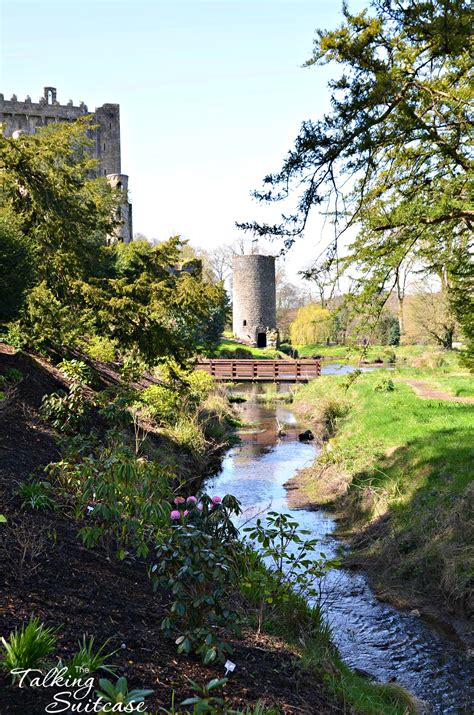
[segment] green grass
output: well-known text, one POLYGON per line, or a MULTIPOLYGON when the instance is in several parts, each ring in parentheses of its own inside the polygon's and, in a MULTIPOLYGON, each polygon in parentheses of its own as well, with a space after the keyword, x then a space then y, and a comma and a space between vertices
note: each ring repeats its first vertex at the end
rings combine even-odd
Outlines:
POLYGON ((314 355, 320 355, 327 358, 344 359, 351 363, 358 364, 361 358, 366 362, 391 362, 395 356, 395 362, 400 366, 417 366, 431 368, 443 365, 453 366, 457 364, 459 352, 455 351, 447 351, 435 346, 421 345, 405 345, 399 346, 369 345, 364 352, 362 346, 314 344, 300 346, 295 346, 300 357, 310 357, 314 355))
MULTIPOLYGON (((349 400, 350 408, 348 415, 337 420, 335 436, 319 458, 319 463, 346 474, 350 481, 349 492, 343 503, 347 522, 360 528, 370 523, 379 525, 367 554, 380 562, 380 570, 397 579, 406 579, 428 594, 431 588, 448 600, 466 602, 473 570, 473 527, 469 515, 474 495, 472 487, 474 452, 472 429, 474 425, 474 405, 419 398, 402 380, 414 373, 434 382, 439 380, 446 388, 472 390, 472 378, 460 375, 438 375, 434 372, 397 370, 390 374, 395 381, 395 391, 378 393, 373 387, 382 379, 378 373, 363 374, 344 396, 342 379, 326 375, 301 388, 296 395, 296 404, 307 416, 320 417, 329 401, 349 400), (390 516, 390 529, 382 518, 387 512, 390 516)), ((318 501, 318 480, 314 474, 306 479, 305 489, 310 497, 318 501)))
POLYGON ((237 341, 235 340, 225 339, 220 342, 217 354, 217 357, 222 357, 222 351, 225 355, 227 357, 226 353, 235 353, 235 351, 240 351, 244 350, 249 353, 248 358, 269 359, 275 359, 279 357, 288 358, 284 354, 277 350, 270 348, 265 348, 265 349, 253 347, 237 341))
POLYGON ((474 376, 469 374, 463 374, 448 375, 437 375, 432 379, 433 385, 454 395, 463 397, 468 396, 474 396, 474 376))

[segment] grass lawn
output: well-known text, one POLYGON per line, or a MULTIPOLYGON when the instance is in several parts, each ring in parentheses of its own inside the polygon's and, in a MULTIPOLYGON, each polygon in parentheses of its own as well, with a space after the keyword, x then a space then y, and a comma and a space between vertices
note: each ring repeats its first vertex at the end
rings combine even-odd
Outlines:
POLYGON ((232 357, 231 353, 246 351, 249 355, 236 355, 237 358, 245 357, 263 359, 276 359, 279 357, 287 358, 288 357, 281 352, 272 348, 266 348, 264 349, 250 346, 235 340, 225 339, 221 341, 218 350, 217 357, 232 357))
POLYGON ((322 468, 327 466, 345 474, 349 484, 347 496, 338 499, 348 523, 362 529, 370 524, 374 535, 367 552, 379 560, 380 568, 396 578, 410 580, 425 592, 431 588, 443 594, 444 598, 467 605, 470 579, 473 573, 474 522, 470 514, 474 500, 473 478, 474 446, 472 437, 474 425, 474 405, 419 398, 402 379, 414 374, 453 392, 471 393, 474 378, 461 373, 453 375, 425 371, 397 370, 389 375, 378 373, 362 374, 345 394, 343 377, 324 376, 302 387, 296 395, 296 406, 307 415, 330 423, 335 430, 335 435, 323 451, 318 463, 305 481, 304 490, 317 502, 322 468), (382 380, 390 378, 394 379, 394 389, 390 391, 374 389, 382 380))

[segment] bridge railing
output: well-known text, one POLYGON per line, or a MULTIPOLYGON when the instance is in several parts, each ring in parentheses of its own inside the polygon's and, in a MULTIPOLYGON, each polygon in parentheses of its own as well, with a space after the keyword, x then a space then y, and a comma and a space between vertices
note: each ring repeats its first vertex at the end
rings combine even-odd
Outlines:
POLYGON ((197 361, 196 368, 208 372, 218 380, 225 381, 307 381, 321 375, 321 364, 319 360, 269 360, 263 359, 259 360, 245 359, 210 359, 197 361))

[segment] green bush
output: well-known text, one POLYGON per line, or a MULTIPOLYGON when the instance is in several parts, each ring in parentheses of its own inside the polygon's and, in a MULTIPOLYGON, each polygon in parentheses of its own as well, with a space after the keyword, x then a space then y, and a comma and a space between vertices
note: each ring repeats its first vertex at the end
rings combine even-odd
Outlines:
POLYGON ((171 424, 175 422, 178 416, 182 411, 182 398, 179 393, 169 388, 159 385, 152 385, 140 393, 139 400, 146 408, 148 413, 153 420, 160 424, 171 424))
POLYGON ((238 500, 227 494, 222 500, 218 497, 209 498, 205 494, 199 503, 193 495, 186 500, 180 496, 175 499, 175 508, 169 513, 173 524, 168 535, 156 546, 156 562, 149 572, 155 589, 159 584, 172 594, 172 603, 168 613, 161 623, 161 627, 167 637, 174 638, 179 653, 197 653, 207 665, 217 659, 223 660, 230 647, 221 637, 220 629, 227 633, 232 630, 237 617, 228 604, 228 598, 237 579, 234 555, 238 546, 236 529, 231 518, 241 512, 238 500))
POLYGON ((188 387, 189 398, 198 405, 205 401, 214 389, 216 384, 214 378, 208 373, 202 370, 197 370, 188 374, 186 378, 186 382, 188 387))
POLYGON ((168 504, 166 500, 171 496, 172 475, 169 469, 146 459, 137 458, 124 448, 102 444, 94 451, 84 453, 73 445, 70 454, 65 454, 61 461, 48 465, 47 471, 61 498, 72 507, 73 515, 84 524, 77 534, 87 548, 103 545, 109 555, 115 554, 121 560, 130 554, 144 558, 148 555, 150 545, 168 522, 168 504))
POLYGON ((307 538, 311 532, 301 528, 291 515, 270 511, 266 516, 265 525, 259 517, 253 525, 244 529, 250 541, 249 546, 259 548, 257 555, 249 549, 241 578, 241 587, 244 593, 259 602, 259 614, 258 631, 262 627, 265 610, 274 606, 280 606, 289 600, 293 594, 306 600, 319 601, 321 579, 331 569, 339 565, 339 559, 328 559, 324 553, 319 550, 316 558, 319 541, 315 539, 307 538))
POLYGON ((116 346, 114 342, 108 338, 97 336, 92 336, 83 346, 84 351, 87 355, 96 360, 107 363, 112 362, 116 359, 116 346))
POLYGON ((55 649, 57 637, 57 629, 45 626, 36 618, 31 617, 27 624, 9 634, 8 640, 2 637, 0 641, 3 647, 4 653, 0 665, 12 674, 14 683, 18 676, 11 672, 17 669, 32 669, 39 668, 44 665, 46 659, 55 649))
POLYGON ((197 454, 203 454, 206 447, 206 439, 202 428, 195 418, 184 416, 177 419, 173 424, 166 428, 166 433, 173 442, 181 448, 197 454))
POLYGON ((391 378, 384 377, 379 380, 374 386, 374 390, 380 392, 391 392, 395 390, 395 384, 391 378))
POLYGON ((66 433, 78 430, 83 422, 87 411, 90 405, 83 387, 79 382, 73 382, 70 387, 68 393, 54 393, 43 396, 40 412, 43 418, 50 422, 53 427, 58 430, 66 433))

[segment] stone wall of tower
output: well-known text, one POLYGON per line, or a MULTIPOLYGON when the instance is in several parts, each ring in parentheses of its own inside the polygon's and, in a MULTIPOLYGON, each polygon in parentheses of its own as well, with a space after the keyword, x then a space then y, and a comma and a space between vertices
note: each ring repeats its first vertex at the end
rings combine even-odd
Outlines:
POLYGON ((252 345, 258 345, 270 347, 274 347, 277 340, 275 266, 275 256, 254 255, 234 256, 233 261, 233 334, 242 341, 252 345))
POLYGON ((107 180, 111 187, 123 192, 123 200, 117 210, 117 214, 116 218, 120 221, 120 225, 115 228, 113 238, 128 243, 133 240, 132 227, 132 206, 128 201, 128 176, 123 174, 108 174, 107 180))

